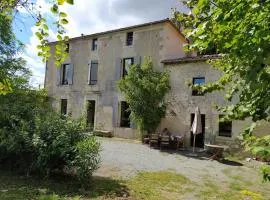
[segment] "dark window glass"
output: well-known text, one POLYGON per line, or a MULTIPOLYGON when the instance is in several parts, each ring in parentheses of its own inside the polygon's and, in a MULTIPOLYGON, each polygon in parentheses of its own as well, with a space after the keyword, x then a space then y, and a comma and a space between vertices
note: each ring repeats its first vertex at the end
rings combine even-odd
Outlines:
POLYGON ((87 108, 87 123, 89 127, 89 128, 93 129, 94 128, 95 118, 95 101, 93 100, 88 100, 87 105, 88 103, 87 108))
POLYGON ((133 45, 133 32, 128 32, 127 34, 126 41, 126 45, 129 46, 133 45))
POLYGON ((90 73, 90 77, 89 84, 92 85, 96 85, 98 80, 97 81, 98 71, 98 63, 97 61, 93 61, 91 62, 90 73))
POLYGON ((98 42, 98 38, 97 40, 96 38, 92 40, 92 51, 96 51, 97 50, 98 42))
POLYGON ((67 99, 61 99, 61 115, 67 115, 67 99))
POLYGON ((134 58, 127 58, 123 59, 123 66, 122 77, 126 76, 128 74, 130 67, 130 66, 134 64, 134 58))
POLYGON ((69 76, 71 76, 71 69, 70 64, 63 64, 62 67, 62 77, 61 84, 63 85, 67 85, 69 84, 68 79, 69 81, 69 76))
POLYGON ((129 104, 126 102, 121 102, 121 114, 120 123, 120 127, 123 127, 130 128, 130 113, 129 104))
POLYGON ((219 136, 227 137, 231 137, 232 135, 232 122, 230 121, 221 121, 221 119, 223 116, 224 115, 219 115, 219 136))
POLYGON ((68 44, 67 42, 65 51, 68 53, 69 53, 70 47, 69 42, 68 44))
MULTIPOLYGON (((201 85, 205 83, 205 77, 197 77, 193 78, 193 85, 201 85)), ((203 96, 203 94, 200 94, 197 90, 193 89, 192 92, 192 96, 203 96)))

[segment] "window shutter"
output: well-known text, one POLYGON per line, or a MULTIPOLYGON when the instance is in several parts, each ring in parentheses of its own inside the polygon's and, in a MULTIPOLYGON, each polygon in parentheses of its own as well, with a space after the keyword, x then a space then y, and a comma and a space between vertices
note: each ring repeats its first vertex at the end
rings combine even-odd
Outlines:
POLYGON ((73 64, 70 64, 70 66, 68 76, 68 84, 71 85, 73 84, 73 72, 74 74, 73 64))
POLYGON ((90 84, 90 80, 91 70, 91 61, 88 65, 88 77, 87 84, 90 84))
POLYGON ((134 60, 134 64, 139 65, 141 65, 141 56, 137 55, 139 56, 136 56, 134 60))
POLYGON ((119 107, 118 102, 118 97, 114 97, 113 108, 113 123, 114 127, 119 127, 118 122, 118 112, 119 108, 117 107, 119 107))
POLYGON ((120 79, 121 78, 122 66, 122 59, 120 58, 116 58, 115 69, 115 79, 116 81, 120 79))
POLYGON ((57 73, 56 71, 57 79, 57 85, 58 87, 61 83, 61 76, 62 66, 58 67, 57 68, 57 73))

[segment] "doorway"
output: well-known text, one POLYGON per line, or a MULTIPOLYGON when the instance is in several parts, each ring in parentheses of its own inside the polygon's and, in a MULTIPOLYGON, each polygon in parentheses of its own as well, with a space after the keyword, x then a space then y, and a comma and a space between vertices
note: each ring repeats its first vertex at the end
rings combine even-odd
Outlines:
POLYGON ((90 130, 93 130, 94 129, 95 117, 95 101, 93 100, 88 100, 87 103, 87 125, 90 130))
MULTIPOLYGON (((201 114, 202 131, 202 133, 197 135, 196 136, 195 143, 195 147, 202 148, 204 148, 205 131, 205 114, 201 114)), ((190 132, 191 136, 190 143, 192 147, 193 145, 194 136, 192 132, 190 132)), ((190 127, 192 126, 195 116, 195 115, 193 112, 191 115, 191 123, 190 127)))

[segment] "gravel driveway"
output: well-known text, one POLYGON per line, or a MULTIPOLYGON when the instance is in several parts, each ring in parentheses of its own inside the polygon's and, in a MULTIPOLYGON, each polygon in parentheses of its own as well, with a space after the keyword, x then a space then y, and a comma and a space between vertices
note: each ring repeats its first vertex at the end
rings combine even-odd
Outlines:
POLYGON ((181 151, 175 152, 176 151, 168 152, 161 152, 157 149, 152 149, 147 145, 143 145, 140 143, 136 143, 124 140, 110 139, 104 139, 100 139, 102 147, 101 158, 102 156, 102 163, 100 168, 95 174, 99 176, 110 177, 117 177, 125 179, 135 176, 139 171, 173 171, 182 174, 191 180, 196 181, 206 178, 216 179, 216 181, 226 181, 229 177, 223 172, 227 170, 234 171, 237 173, 244 173, 248 175, 254 173, 254 169, 246 166, 240 166, 230 165, 208 160, 201 157, 197 158, 185 156, 185 152, 181 151))

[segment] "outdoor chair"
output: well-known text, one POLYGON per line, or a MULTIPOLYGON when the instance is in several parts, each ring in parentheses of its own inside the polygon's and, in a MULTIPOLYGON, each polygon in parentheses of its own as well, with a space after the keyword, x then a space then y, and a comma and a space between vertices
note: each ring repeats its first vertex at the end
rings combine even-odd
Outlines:
POLYGON ((158 145, 159 139, 159 135, 157 134, 151 134, 150 137, 149 144, 150 148, 154 143, 157 147, 158 145))
POLYGON ((170 145, 170 136, 161 136, 160 145, 160 150, 162 150, 162 147, 166 146, 169 147, 170 145))
POLYGON ((143 144, 149 144, 150 139, 150 135, 146 135, 142 137, 142 140, 143 144))

